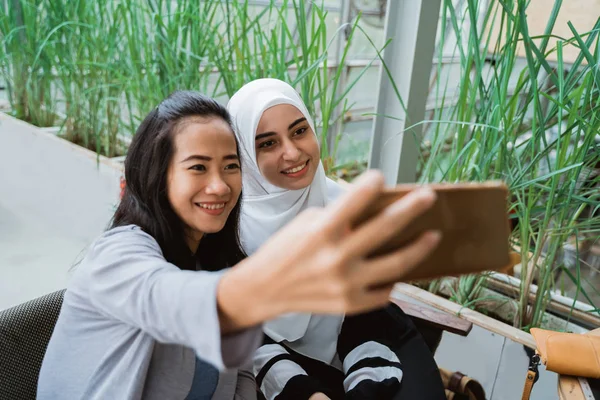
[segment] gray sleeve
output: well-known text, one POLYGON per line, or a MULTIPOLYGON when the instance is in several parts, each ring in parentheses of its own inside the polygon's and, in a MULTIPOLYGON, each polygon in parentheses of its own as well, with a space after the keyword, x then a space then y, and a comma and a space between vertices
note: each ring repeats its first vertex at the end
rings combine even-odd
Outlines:
POLYGON ((238 372, 237 382, 234 400, 257 400, 257 391, 255 378, 251 370, 247 369, 240 369, 238 372))
POLYGON ((221 370, 225 368, 237 368, 250 360, 255 349, 260 345, 263 336, 259 326, 233 335, 221 336, 216 300, 216 290, 222 272, 184 271, 166 261, 157 242, 150 236, 135 226, 115 233, 108 232, 94 244, 87 257, 86 274, 86 285, 91 303, 103 314, 140 329, 160 342, 182 345, 194 349, 198 356, 211 363, 221 370))

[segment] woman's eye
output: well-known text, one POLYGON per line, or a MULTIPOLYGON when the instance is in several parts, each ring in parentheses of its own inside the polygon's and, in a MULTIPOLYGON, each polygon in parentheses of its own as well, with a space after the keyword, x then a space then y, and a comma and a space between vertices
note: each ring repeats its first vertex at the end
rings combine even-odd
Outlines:
POLYGON ((235 170, 240 169, 240 165, 236 163, 233 163, 228 165, 224 168, 227 170, 235 170))
POLYGON ((268 140, 259 144, 259 148, 268 148, 274 145, 275 143, 275 141, 273 140, 268 140))
POLYGON ((295 131, 294 134, 296 136, 301 135, 307 131, 307 129, 308 128, 304 127, 302 128, 301 128, 295 131))
POLYGON ((189 168, 190 170, 201 171, 206 171, 206 167, 205 166, 201 164, 196 164, 198 165, 194 165, 189 168))

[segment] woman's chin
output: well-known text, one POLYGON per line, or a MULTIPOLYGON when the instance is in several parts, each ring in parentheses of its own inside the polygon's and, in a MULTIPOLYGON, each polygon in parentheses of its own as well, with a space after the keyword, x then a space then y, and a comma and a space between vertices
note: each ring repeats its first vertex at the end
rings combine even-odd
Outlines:
POLYGON ((212 234, 217 233, 223 229, 225 225, 226 220, 225 222, 220 224, 216 224, 214 223, 209 225, 204 228, 203 232, 207 234, 212 234))
POLYGON ((291 190, 298 190, 303 189, 311 185, 313 181, 316 171, 309 171, 306 175, 300 178, 291 178, 283 176, 282 175, 282 179, 279 179, 279 182, 273 184, 284 189, 291 190))
POLYGON ((206 220, 200 221, 195 221, 191 225, 196 232, 201 232, 204 234, 213 234, 218 232, 222 230, 227 222, 227 217, 223 218, 214 218, 213 220, 205 221, 206 220))

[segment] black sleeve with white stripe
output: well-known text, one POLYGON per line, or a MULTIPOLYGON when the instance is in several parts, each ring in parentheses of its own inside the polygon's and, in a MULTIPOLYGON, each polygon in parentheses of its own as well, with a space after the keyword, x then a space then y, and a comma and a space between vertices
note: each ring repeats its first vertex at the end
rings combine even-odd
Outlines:
POLYGON ((277 343, 266 337, 265 342, 255 353, 254 362, 254 369, 257 387, 266 400, 308 400, 313 393, 321 392, 329 395, 329 388, 317 378, 309 375, 301 365, 310 365, 313 361, 288 349, 281 344, 277 343))
POLYGON ((346 315, 338 341, 338 354, 343 365, 343 371, 345 375, 344 386, 346 393, 346 399, 392 399, 400 390, 400 385, 403 375, 401 362, 396 351, 402 343, 402 328, 386 308, 372 312, 350 316, 346 315))

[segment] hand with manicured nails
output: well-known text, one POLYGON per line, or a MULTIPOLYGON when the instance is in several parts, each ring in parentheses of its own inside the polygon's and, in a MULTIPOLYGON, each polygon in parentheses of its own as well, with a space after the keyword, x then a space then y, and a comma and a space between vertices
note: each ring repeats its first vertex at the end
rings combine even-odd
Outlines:
POLYGON ((274 235, 254 254, 224 274, 218 288, 217 299, 223 332, 229 332, 249 327, 290 312, 339 313, 358 313, 384 306, 387 302, 394 284, 429 254, 439 242, 440 232, 427 232, 415 241, 394 252, 377 257, 367 259, 367 255, 404 228, 415 218, 431 207, 435 200, 435 193, 429 189, 416 190, 389 206, 381 213, 356 228, 352 227, 354 221, 375 202, 384 189, 383 177, 379 172, 369 171, 360 177, 350 191, 335 202, 322 209, 307 209, 274 235))

